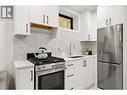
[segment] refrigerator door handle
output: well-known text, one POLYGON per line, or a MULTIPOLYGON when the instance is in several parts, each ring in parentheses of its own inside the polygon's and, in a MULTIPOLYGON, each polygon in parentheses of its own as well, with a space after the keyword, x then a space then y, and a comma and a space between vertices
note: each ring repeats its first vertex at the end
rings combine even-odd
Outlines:
POLYGON ((121 64, 119 63, 115 63, 111 62, 99 61, 97 62, 101 62, 105 64, 117 65, 117 66, 121 64))

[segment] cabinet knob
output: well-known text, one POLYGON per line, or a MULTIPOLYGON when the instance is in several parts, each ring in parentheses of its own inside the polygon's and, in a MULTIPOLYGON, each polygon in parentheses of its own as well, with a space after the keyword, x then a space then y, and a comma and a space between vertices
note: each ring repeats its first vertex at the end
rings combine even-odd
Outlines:
POLYGON ((85 61, 87 60, 83 61, 83 67, 87 66, 87 61, 85 61))

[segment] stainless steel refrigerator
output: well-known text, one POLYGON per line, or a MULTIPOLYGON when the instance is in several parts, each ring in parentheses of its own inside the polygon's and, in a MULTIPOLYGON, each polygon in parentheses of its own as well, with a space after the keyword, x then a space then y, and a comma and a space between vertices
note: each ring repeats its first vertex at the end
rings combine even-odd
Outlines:
POLYGON ((99 28, 97 31, 97 83, 99 88, 104 89, 123 89, 123 24, 118 24, 120 25, 116 25, 103 28, 99 28))

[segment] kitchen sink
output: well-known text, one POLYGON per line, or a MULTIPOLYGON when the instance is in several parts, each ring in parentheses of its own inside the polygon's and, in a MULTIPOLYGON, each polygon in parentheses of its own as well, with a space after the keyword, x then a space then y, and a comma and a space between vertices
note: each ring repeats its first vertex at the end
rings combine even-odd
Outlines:
POLYGON ((71 57, 67 57, 70 58, 79 58, 84 56, 69 56, 71 57))

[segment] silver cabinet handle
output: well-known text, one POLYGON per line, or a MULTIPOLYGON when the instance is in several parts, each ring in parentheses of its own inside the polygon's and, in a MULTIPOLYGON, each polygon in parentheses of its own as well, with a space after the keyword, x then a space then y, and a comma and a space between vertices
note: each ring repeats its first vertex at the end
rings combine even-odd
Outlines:
POLYGON ((68 75, 67 77, 71 77, 75 74, 70 74, 72 75, 68 75))
POLYGON ((90 34, 88 34, 88 40, 90 40, 90 34))
POLYGON ((85 61, 83 61, 83 67, 85 67, 85 61))
POLYGON ((45 23, 45 15, 43 15, 43 23, 45 23))
POLYGON ((26 32, 28 32, 28 24, 26 24, 26 32))
POLYGON ((33 70, 31 70, 31 79, 29 80, 33 81, 33 70))
POLYGON ((83 67, 87 66, 87 61, 85 61, 87 60, 83 61, 83 67))
POLYGON ((47 25, 49 22, 49 16, 47 16, 47 25))
POLYGON ((106 19, 106 24, 108 27, 108 19, 106 19))
POLYGON ((68 64, 70 65, 66 65, 69 66, 73 66, 75 64, 68 64))
POLYGON ((109 18, 109 25, 111 25, 111 18, 109 18))
POLYGON ((85 60, 85 66, 87 66, 87 60, 85 60))

